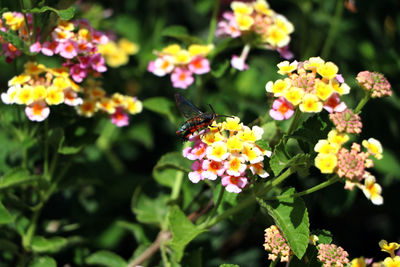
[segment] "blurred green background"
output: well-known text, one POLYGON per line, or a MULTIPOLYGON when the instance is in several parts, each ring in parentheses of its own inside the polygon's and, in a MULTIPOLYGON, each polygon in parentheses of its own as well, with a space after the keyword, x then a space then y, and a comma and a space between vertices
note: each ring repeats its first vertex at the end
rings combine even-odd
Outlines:
MULTIPOLYGON (((343 1, 284 0, 268 2, 274 10, 286 16, 295 26, 290 46, 297 60, 305 60, 312 56, 320 56, 337 64, 346 81, 353 89, 345 101, 353 108, 362 97, 362 91, 357 87, 355 77, 362 70, 378 71, 384 74, 392 85, 394 96, 389 98, 371 100, 362 111, 363 131, 358 141, 372 137, 380 140, 384 148, 384 159, 376 163, 373 173, 383 188, 384 206, 373 206, 360 191, 347 192, 340 183, 305 197, 312 229, 327 229, 333 234, 334 243, 346 249, 352 258, 362 256, 384 259, 377 243, 382 239, 400 242, 400 218, 398 194, 400 187, 399 89, 400 83, 400 2, 396 0, 377 1, 369 0, 355 1, 357 12, 351 12, 343 6, 343 1)), ((137 223, 130 204, 141 191, 153 198, 170 191, 157 183, 152 176, 153 167, 164 153, 182 150, 182 141, 175 134, 178 125, 184 121, 174 106, 172 117, 179 118, 174 122, 145 105, 143 112, 131 118, 131 125, 126 128, 117 128, 104 118, 79 119, 71 109, 59 110, 49 116, 49 125, 63 125, 68 140, 74 145, 84 141, 88 143, 84 151, 73 158, 73 164, 62 183, 62 190, 53 196, 41 214, 38 232, 50 235, 47 225, 56 224, 60 226, 58 234, 81 237, 81 241, 54 256, 60 266, 68 263, 74 266, 84 265, 84 258, 95 250, 108 249, 128 260, 139 245, 134 237, 138 230, 131 227, 137 223), (92 131, 94 135, 81 140, 76 134, 79 127, 92 131)), ((109 92, 116 91, 138 96, 141 101, 155 97, 165 97, 173 102, 173 94, 180 92, 206 111, 211 103, 218 113, 238 115, 246 125, 269 110, 271 99, 267 99, 264 88, 266 81, 278 79, 276 64, 282 61, 277 52, 253 49, 250 53, 248 61, 250 69, 241 73, 226 71, 223 76, 216 78, 209 74, 202 78, 201 89, 194 84, 185 91, 172 87, 169 77, 157 77, 146 71, 148 62, 155 58, 153 51, 162 49, 165 45, 180 41, 167 36, 165 29, 176 24, 186 28, 188 33, 206 41, 214 0, 155 0, 135 1, 81 1, 78 15, 88 19, 95 28, 127 38, 140 46, 139 53, 131 57, 128 65, 104 73, 103 86, 109 92)), ((263 213, 256 213, 250 221, 242 222, 237 218, 219 224, 209 233, 200 236, 188 247, 189 251, 202 250, 204 267, 226 262, 247 266, 266 266, 268 254, 263 250, 263 230, 271 223, 263 213)), ((5 171, 18 161, 20 151, 12 136, 0 130, 0 170, 5 171)), ((295 186, 299 192, 326 179, 313 167, 310 176, 302 178, 294 176, 286 181, 286 185, 295 186)), ((22 69, 22 59, 12 66, 1 60, 0 84, 2 92, 6 90, 8 80, 22 69)), ((239 46, 230 48, 217 56, 210 67, 215 71, 234 54, 241 53, 239 46)), ((143 227, 143 231, 149 242, 154 240, 158 231, 157 227, 143 227)), ((185 180, 185 186, 192 187, 194 194, 203 188, 203 184, 191 184, 185 180)), ((6 229, 1 229, 0 235, 11 240, 18 239, 6 229)), ((0 253, 0 266, 8 266, 9 256, 0 253)), ((219 13, 229 8, 229 1, 221 0, 219 13)), ((11 1, 2 1, 0 6, 18 9, 11 1)), ((0 113, 17 108, 0 104, 0 113)), ((28 122, 30 126, 36 127, 34 122, 28 122)), ((214 37, 216 44, 222 40, 214 37)))

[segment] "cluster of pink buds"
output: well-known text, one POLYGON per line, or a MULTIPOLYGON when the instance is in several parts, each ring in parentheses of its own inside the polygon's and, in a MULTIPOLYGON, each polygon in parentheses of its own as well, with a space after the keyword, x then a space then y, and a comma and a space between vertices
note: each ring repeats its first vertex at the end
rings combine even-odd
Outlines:
POLYGON ((319 261, 323 264, 323 267, 340 266, 342 267, 347 266, 348 262, 349 264, 348 254, 343 248, 334 244, 320 244, 317 246, 318 250, 318 255, 317 257, 319 261))
POLYGON ((184 89, 187 89, 194 81, 193 74, 200 75, 210 72, 210 65, 209 61, 206 57, 213 47, 213 45, 203 45, 193 44, 189 46, 187 50, 182 48, 177 44, 172 44, 159 51, 154 52, 158 57, 154 61, 150 61, 147 70, 157 76, 164 76, 171 73, 171 80, 173 87, 184 89))
POLYGON ((289 262, 290 255, 294 254, 293 253, 290 248, 285 238, 282 233, 276 225, 273 225, 266 229, 265 230, 265 241, 264 246, 265 250, 269 252, 268 256, 268 260, 269 259, 273 261, 277 260, 279 257, 281 262, 289 262))
POLYGON ((270 156, 271 152, 260 148, 255 142, 261 139, 263 133, 263 129, 257 126, 250 128, 240 123, 240 119, 237 117, 232 118, 228 117, 225 122, 216 124, 209 127, 207 132, 200 134, 189 139, 190 141, 194 142, 192 147, 188 147, 183 150, 183 156, 191 160, 196 161, 191 165, 192 170, 189 174, 189 178, 194 184, 204 179, 215 180, 220 176, 222 185, 228 192, 239 193, 248 183, 248 176, 247 171, 262 178, 270 176, 264 169, 263 162, 265 156, 270 156))
POLYGON ((97 76, 101 73, 106 71, 105 60, 101 53, 98 50, 98 46, 107 43, 109 40, 107 36, 103 33, 94 29, 87 20, 80 19, 73 22, 71 21, 59 21, 57 26, 54 28, 50 34, 50 39, 42 43, 38 41, 31 45, 30 50, 32 52, 38 53, 40 52, 45 55, 48 56, 58 55, 65 59, 64 66, 68 68, 71 76, 74 81, 79 83, 90 74, 97 76))
POLYGON ((277 13, 271 9, 268 3, 264 0, 257 0, 249 3, 246 2, 234 1, 230 4, 233 12, 229 11, 223 13, 223 19, 218 23, 218 27, 216 33, 217 36, 229 36, 233 38, 241 37, 247 43, 240 56, 234 55, 231 60, 231 66, 241 71, 249 68, 245 62, 251 45, 258 46, 273 50, 277 50, 285 59, 291 59, 294 55, 288 50, 288 45, 290 41, 290 35, 294 30, 293 24, 282 15, 277 13))
POLYGON ((390 96, 392 95, 391 86, 387 79, 385 78, 383 74, 377 72, 363 71, 359 73, 358 72, 357 78, 356 78, 359 83, 366 91, 370 93, 373 98, 378 97, 390 96))

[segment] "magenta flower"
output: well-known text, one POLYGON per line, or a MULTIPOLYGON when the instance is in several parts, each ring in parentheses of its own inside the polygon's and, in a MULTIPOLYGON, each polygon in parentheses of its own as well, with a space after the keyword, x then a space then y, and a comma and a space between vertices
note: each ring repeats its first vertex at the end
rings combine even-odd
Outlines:
POLYGON ((72 41, 67 41, 59 44, 56 49, 57 53, 61 56, 68 59, 71 59, 77 56, 78 54, 78 48, 76 43, 72 41))
POLYGON ((277 50, 282 58, 287 59, 285 60, 289 60, 293 59, 294 55, 289 49, 289 46, 287 45, 283 47, 278 47, 277 50))
POLYGON ((209 60, 203 57, 196 57, 189 63, 188 67, 191 72, 199 75, 207 73, 210 71, 210 67, 209 60))
POLYGON ((42 47, 41 46, 40 42, 36 41, 38 42, 33 43, 30 47, 29 49, 31 53, 37 53, 41 52, 42 47))
POLYGON ((98 54, 95 54, 91 57, 90 62, 92 69, 93 69, 98 72, 103 72, 107 71, 107 67, 105 65, 105 60, 101 54, 100 53, 96 53, 98 54))
POLYGON ((150 61, 148 67, 148 71, 152 72, 155 75, 161 77, 166 75, 167 74, 172 72, 174 68, 173 60, 172 57, 166 56, 162 57, 157 58, 155 61, 150 61))
POLYGON ((176 68, 172 74, 171 75, 171 80, 173 84, 174 87, 179 88, 185 89, 189 86, 194 82, 194 79, 191 72, 188 70, 184 68, 176 68))
POLYGON ((196 183, 197 183, 202 180, 204 180, 203 173, 202 165, 202 161, 195 161, 191 166, 191 170, 192 168, 193 172, 189 172, 188 176, 191 182, 196 183))
POLYGON ((272 118, 276 120, 280 120, 289 119, 294 113, 294 108, 292 104, 283 97, 280 97, 273 102, 272 108, 269 113, 272 118))
POLYGON ((59 44, 60 43, 53 41, 49 42, 45 42, 42 44, 42 48, 41 51, 44 55, 48 56, 52 56, 58 52, 55 52, 59 50, 57 48, 59 44))
POLYGON ((83 80, 87 75, 87 70, 83 68, 81 68, 80 64, 75 64, 70 67, 70 74, 73 80, 78 83, 81 83, 83 80))
POLYGON ((115 112, 111 116, 111 122, 117 126, 118 127, 123 127, 129 125, 129 117, 127 113, 125 112, 123 108, 119 107, 117 107, 115 112))
POLYGON ((329 113, 338 112, 342 112, 348 108, 344 102, 340 102, 340 97, 338 93, 333 93, 325 102, 323 108, 329 112, 329 113))
POLYGON ((201 141, 199 135, 198 137, 198 142, 197 140, 193 146, 194 147, 188 147, 183 150, 183 152, 182 152, 184 157, 190 160, 198 160, 203 159, 206 154, 206 152, 207 144, 201 141))
POLYGON ((233 12, 224 12, 222 17, 226 20, 221 21, 218 23, 218 27, 216 31, 216 35, 218 36, 222 36, 227 35, 233 37, 231 38, 236 38, 240 36, 241 35, 241 31, 240 31, 236 21, 235 16, 233 12))
POLYGON ((223 176, 221 181, 223 186, 225 186, 226 191, 233 193, 240 193, 247 183, 247 178, 243 176, 239 176, 239 177, 227 175, 225 176, 223 176))
POLYGON ((203 177, 208 179, 211 180, 216 180, 217 178, 217 176, 222 176, 225 171, 224 164, 223 162, 219 162, 211 160, 204 160, 202 164, 203 173, 203 177))

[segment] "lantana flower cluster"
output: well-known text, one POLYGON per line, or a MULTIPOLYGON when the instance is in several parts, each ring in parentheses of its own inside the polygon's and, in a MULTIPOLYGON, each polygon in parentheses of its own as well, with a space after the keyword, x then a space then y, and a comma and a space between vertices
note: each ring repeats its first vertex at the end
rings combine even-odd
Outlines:
POLYGON ((129 125, 129 114, 133 115, 142 112, 142 102, 135 97, 125 95, 118 93, 114 93, 110 96, 107 96, 106 92, 101 86, 101 82, 89 79, 90 80, 86 81, 83 87, 84 98, 82 104, 76 107, 79 114, 86 117, 91 117, 97 112, 101 112, 105 113, 109 115, 112 123, 119 127, 121 127, 129 125))
POLYGON ((98 45, 98 51, 104 56, 107 65, 113 68, 116 68, 123 65, 127 64, 129 60, 129 56, 136 54, 139 50, 139 46, 125 38, 121 38, 116 42, 111 40, 104 44, 98 45))
POLYGON ((213 45, 206 45, 192 44, 186 50, 177 44, 172 44, 159 51, 154 51, 157 57, 154 61, 150 61, 148 65, 148 71, 157 76, 163 76, 170 74, 172 85, 177 88, 186 89, 194 82, 193 74, 200 75, 210 72, 210 65, 209 61, 206 57, 213 48, 213 45))
POLYGON ((273 50, 278 50, 284 58, 288 59, 292 58, 292 54, 288 49, 288 45, 290 41, 290 35, 294 30, 294 26, 287 18, 271 9, 268 3, 264 0, 258 0, 248 3, 237 1, 231 2, 231 8, 233 12, 229 11, 223 13, 223 20, 218 23, 218 27, 216 33, 217 36, 229 36, 233 38, 242 37, 247 44, 243 50, 241 56, 233 55, 231 61, 231 65, 238 70, 244 70, 248 68, 245 62, 249 51, 249 45, 251 44, 273 50))
POLYGON ((375 177, 365 169, 373 167, 373 162, 370 156, 374 156, 377 160, 382 158, 382 147, 379 141, 373 138, 370 138, 362 141, 362 145, 368 151, 361 151, 361 146, 356 143, 352 143, 350 150, 342 146, 349 140, 349 136, 345 133, 340 133, 335 129, 328 132, 328 138, 326 139, 319 140, 313 149, 318 153, 315 159, 315 166, 324 174, 335 173, 340 177, 345 179, 346 184, 345 188, 351 190, 356 186, 362 190, 367 198, 371 200, 373 204, 378 205, 383 204, 383 199, 381 195, 381 186, 376 181, 375 177))
POLYGON ((104 57, 102 55, 98 50, 98 46, 106 44, 110 39, 103 33, 94 29, 87 20, 81 19, 74 21, 67 21, 59 20, 57 25, 50 34, 50 39, 42 43, 38 41, 30 46, 30 51, 38 53, 40 52, 45 55, 48 56, 58 55, 65 59, 63 65, 69 69, 70 75, 75 82, 80 83, 90 74, 97 76, 101 73, 107 70, 104 57))
POLYGON ((263 162, 265 156, 269 157, 271 152, 260 148, 255 142, 261 139, 263 134, 263 129, 257 126, 250 128, 242 124, 238 117, 229 117, 222 123, 214 123, 209 127, 207 131, 192 137, 189 140, 193 142, 193 146, 183 149, 183 156, 195 162, 191 165, 192 172, 189 173, 189 178, 194 184, 204 179, 215 180, 220 176, 222 185, 228 192, 239 193, 248 184, 249 178, 245 171, 249 170, 253 175, 257 175, 262 178, 270 176, 264 169, 263 162))
POLYGON ((359 266, 383 266, 385 267, 400 266, 400 244, 396 242, 393 242, 389 243, 385 240, 381 240, 379 243, 381 250, 390 254, 390 256, 385 258, 383 261, 379 262, 373 262, 373 258, 371 258, 359 257, 354 259, 350 262, 350 266, 354 267, 359 266), (397 254, 396 252, 397 249, 397 254))
POLYGON ((359 83, 366 91, 370 93, 373 98, 379 97, 390 96, 392 95, 391 86, 387 79, 385 78, 383 74, 377 72, 363 71, 359 73, 358 74, 356 78, 359 83))
POLYGON ((70 77, 66 67, 58 68, 49 68, 40 63, 29 62, 24 65, 25 69, 23 73, 9 80, 7 92, 1 94, 2 101, 6 104, 12 104, 25 105, 25 112, 29 120, 39 122, 44 120, 50 115, 50 106, 64 104, 75 107, 80 115, 90 117, 97 111, 103 111, 110 115, 112 123, 118 126, 125 126, 129 124, 129 118, 127 113, 134 114, 141 112, 142 108, 142 103, 134 97, 126 96, 116 93, 107 98, 105 91, 100 87, 98 83, 88 81, 84 87, 75 83, 70 77))
POLYGON ((71 106, 76 106, 82 104, 82 100, 77 94, 82 91, 82 88, 69 78, 68 69, 64 68, 48 68, 43 65, 32 62, 28 62, 24 65, 25 71, 21 74, 12 78, 8 83, 9 88, 8 88, 7 92, 1 94, 2 101, 6 104, 12 104, 25 105, 25 112, 28 118, 32 121, 43 121, 49 116, 50 110, 49 106, 64 104, 71 106))
POLYGON ((291 250, 289 245, 282 233, 276 225, 273 225, 266 229, 265 230, 265 241, 264 246, 265 250, 269 252, 268 256, 268 260, 269 259, 273 261, 277 260, 279 257, 281 262, 289 262, 290 257, 293 253, 291 250))
MULTIPOLYGON (((2 20, 0 20, 0 31, 6 32, 13 31, 18 34, 18 35, 22 40, 27 41, 29 40, 31 31, 27 30, 32 28, 32 14, 26 14, 27 21, 28 25, 27 25, 23 14, 19 12, 6 12, 2 14, 2 20)), ((8 42, 1 37, 0 36, 0 41, 2 48, 1 55, 4 55, 7 63, 11 63, 14 59, 22 54, 22 51, 20 50, 11 43, 8 42)))
POLYGON ((326 62, 319 57, 312 57, 304 62, 300 62, 294 61, 290 63, 289 61, 283 61, 277 65, 279 69, 278 73, 282 75, 287 75, 287 77, 274 81, 269 81, 265 87, 267 92, 276 97, 270 111, 270 116, 276 120, 283 120, 288 119, 293 115, 296 108, 305 113, 316 113, 321 112, 323 108, 330 113, 335 112, 343 112, 347 107, 345 103, 340 101, 340 96, 350 92, 350 87, 345 83, 343 77, 338 72, 338 67, 332 62, 326 62))
POLYGON ((329 267, 334 266, 341 267, 345 266, 349 263, 349 259, 348 258, 349 254, 341 247, 334 244, 319 244, 317 247, 318 251, 318 255, 317 257, 319 261, 323 264, 323 267, 329 267))

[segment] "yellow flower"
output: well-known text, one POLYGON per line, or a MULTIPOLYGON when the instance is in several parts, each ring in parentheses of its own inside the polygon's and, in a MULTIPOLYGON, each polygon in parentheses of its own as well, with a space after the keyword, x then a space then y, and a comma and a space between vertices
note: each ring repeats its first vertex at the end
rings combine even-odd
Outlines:
POLYGON ((335 143, 329 143, 328 140, 322 139, 324 140, 319 140, 317 144, 315 145, 314 150, 315 151, 319 153, 326 154, 335 154, 339 151, 340 147, 341 146, 335 143))
POLYGON ((240 124, 240 118, 238 117, 228 117, 227 116, 226 121, 223 122, 223 128, 230 131, 235 132, 233 131, 238 131, 243 127, 240 124))
POLYGON ((275 22, 277 26, 281 29, 287 34, 289 34, 293 32, 294 31, 294 27, 292 23, 287 20, 287 18, 281 15, 277 15, 276 18, 275 22))
POLYGON ((263 129, 257 126, 253 126, 253 128, 251 129, 247 126, 243 126, 243 128, 242 130, 238 132, 238 136, 242 141, 247 142, 251 142, 253 143, 258 140, 262 138, 263 133, 263 129))
POLYGON ((345 83, 340 84, 334 79, 329 81, 334 90, 335 91, 341 95, 348 94, 350 91, 350 87, 345 83))
POLYGON ((212 145, 213 143, 223 141, 225 139, 223 135, 218 131, 214 131, 210 130, 210 131, 206 133, 201 136, 202 141, 208 145, 212 145))
POLYGON ((235 17, 236 21, 238 25, 238 28, 242 31, 244 31, 249 30, 254 23, 254 19, 251 16, 247 15, 240 14, 236 14, 235 17))
POLYGON ((324 65, 325 61, 322 58, 318 57, 310 57, 309 60, 304 63, 304 68, 307 70, 317 70, 315 69, 319 68, 324 65))
POLYGON ((109 54, 105 56, 105 58, 107 65, 114 68, 127 64, 129 60, 129 58, 128 54, 123 51, 116 51, 115 53, 109 54))
POLYGON ((321 102, 320 103, 318 97, 313 94, 305 94, 303 98, 302 102, 299 106, 300 110, 303 112, 319 112, 322 110, 323 106, 321 102))
POLYGON ((226 159, 229 155, 226 143, 219 141, 220 142, 215 142, 210 146, 208 146, 206 150, 207 158, 215 161, 219 162, 226 159))
POLYGON ((253 11, 253 7, 250 5, 243 2, 235 1, 234 0, 231 4, 231 8, 235 14, 246 15, 250 15, 253 11))
POLYGON ((126 96, 125 99, 127 110, 131 115, 136 114, 141 112, 143 108, 142 102, 133 97, 126 96))
POLYGON ((330 154, 324 154, 320 153, 316 156, 315 161, 315 165, 319 170, 320 168, 321 173, 333 173, 334 170, 337 165, 337 159, 336 155, 330 154))
POLYGON ((214 47, 214 44, 206 45, 193 44, 189 46, 188 49, 189 52, 192 57, 197 56, 204 56, 208 54, 214 47))
POLYGON ((29 75, 23 74, 19 74, 21 75, 15 76, 10 80, 8 82, 8 86, 12 86, 19 85, 21 86, 31 80, 31 76, 29 75))
POLYGON ((321 81, 317 81, 315 85, 316 93, 316 95, 320 98, 318 99, 325 100, 329 98, 329 97, 333 92, 334 91, 331 85, 325 83, 321 81))
POLYGON ((277 25, 273 25, 268 28, 267 35, 265 39, 265 41, 275 47, 282 47, 286 45, 290 42, 290 38, 288 34, 286 33, 284 29, 283 29, 277 25))
POLYGON ((257 0, 257 1, 253 3, 253 7, 256 12, 269 16, 270 16, 275 12, 269 8, 269 4, 264 0, 257 0))
POLYGON ((99 87, 95 87, 95 88, 90 89, 88 92, 89 97, 94 99, 98 99, 103 98, 106 94, 106 93, 103 89, 99 87))
POLYGON ((290 89, 285 92, 283 96, 290 102, 295 106, 299 104, 302 100, 304 95, 305 94, 303 89, 296 87, 291 87, 290 89))
POLYGON ((363 146, 369 150, 367 151, 376 157, 374 158, 380 159, 383 157, 382 154, 383 151, 381 143, 377 140, 373 138, 369 138, 368 140, 363 140, 362 143, 363 146))
POLYGON ((322 65, 317 68, 317 73, 321 75, 324 78, 328 79, 332 79, 336 77, 338 71, 338 67, 332 62, 326 62, 326 63, 322 65))
MULTIPOLYGON (((365 180, 364 179, 364 184, 361 188, 366 197, 371 200, 371 202, 375 205, 379 205, 383 204, 383 198, 381 195, 382 189, 380 185, 376 183, 376 179, 373 175, 367 174, 365 180)), ((391 243, 388 245, 383 247, 381 246, 382 250, 391 253, 389 249, 393 249, 391 248, 398 246, 394 250, 399 248, 399 244, 395 243, 391 243)), ((381 242, 384 241, 383 239, 381 242)))
POLYGON ((46 67, 42 64, 38 64, 34 62, 28 62, 24 64, 25 73, 29 74, 30 75, 38 75, 42 73, 46 70, 46 67))
POLYGON ((25 23, 24 22, 24 18, 21 13, 21 16, 13 16, 15 15, 11 12, 4 12, 2 16, 5 20, 5 22, 10 28, 11 29, 15 31, 19 30, 25 23))
POLYGON ((336 144, 340 146, 345 143, 349 140, 349 136, 344 133, 339 133, 335 130, 331 130, 328 134, 328 141, 332 144, 336 144))
POLYGON ((67 79, 63 77, 57 77, 53 80, 52 85, 52 86, 58 89, 59 90, 63 90, 69 87, 70 87, 69 79, 67 79))
POLYGON ((359 257, 361 258, 356 258, 351 261, 350 264, 351 267, 366 267, 366 265, 365 258, 363 257, 359 257))
POLYGON ((384 266, 387 267, 399 267, 400 265, 400 256, 396 256, 392 258, 390 257, 385 258, 385 260, 383 262, 384 266))
POLYGON ((36 102, 36 100, 45 99, 47 94, 47 89, 42 85, 38 85, 33 88, 33 98, 36 102))
POLYGON ((19 90, 16 94, 15 98, 15 102, 18 104, 23 104, 28 105, 32 103, 33 101, 33 90, 31 86, 27 85, 26 85, 19 89, 19 90))
POLYGON ((180 50, 180 51, 174 54, 174 63, 177 64, 188 64, 191 60, 192 57, 191 57, 190 53, 186 50, 180 50))
POLYGON ((119 93, 114 93, 111 97, 112 100, 116 106, 119 106, 126 107, 125 98, 125 96, 119 93))
POLYGON ((139 50, 139 46, 135 43, 132 42, 125 38, 121 38, 118 42, 118 45, 122 50, 123 51, 129 55, 133 55, 137 53, 139 50))
MULTIPOLYGON (((65 20, 59 20, 58 23, 58 27, 64 30, 69 31, 73 31, 74 29, 74 24, 72 22, 65 20)), ((87 30, 85 31, 90 32, 86 29, 81 29, 80 31, 87 30)))
POLYGON ((174 55, 178 53, 180 50, 181 52, 181 47, 177 44, 174 44, 170 45, 164 48, 162 51, 163 54, 169 54, 174 55))
POLYGON ((82 115, 86 117, 92 117, 93 115, 97 110, 96 102, 92 100, 88 99, 87 99, 81 104, 83 105, 77 106, 77 108, 78 114, 82 115))
POLYGON ((235 135, 231 137, 227 140, 227 147, 229 151, 239 151, 243 149, 243 141, 236 135, 235 135))
POLYGON ((387 241, 386 240, 382 240, 379 242, 379 246, 380 246, 382 251, 387 252, 391 255, 392 259, 393 258, 395 254, 394 251, 400 248, 400 244, 399 244, 395 242, 387 243, 387 241))
POLYGON ((109 114, 111 114, 115 113, 116 110, 114 102, 109 98, 105 97, 102 97, 97 103, 96 101, 96 106, 97 108, 106 112, 109 114))
POLYGON ((265 87, 267 92, 272 93, 277 97, 283 96, 283 95, 285 92, 290 86, 290 81, 287 79, 281 80, 283 79, 279 79, 274 82, 270 81, 267 83, 265 87))
POLYGON ((290 61, 283 61, 278 64, 277 65, 279 69, 278 73, 282 75, 289 74, 293 72, 293 71, 297 69, 298 63, 295 61, 291 63, 288 62, 290 61))
POLYGON ((47 88, 46 102, 50 105, 56 105, 60 104, 64 102, 64 95, 63 91, 56 87, 52 86, 51 86, 47 88))
POLYGON ((110 55, 117 52, 118 48, 116 43, 112 41, 110 41, 104 44, 100 44, 98 47, 98 52, 105 56, 108 55, 110 55))

